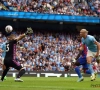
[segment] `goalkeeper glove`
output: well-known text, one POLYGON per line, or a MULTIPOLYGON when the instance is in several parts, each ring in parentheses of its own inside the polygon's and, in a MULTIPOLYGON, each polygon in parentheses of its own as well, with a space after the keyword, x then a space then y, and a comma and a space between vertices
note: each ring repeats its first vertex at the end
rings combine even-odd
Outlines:
POLYGON ((32 28, 31 27, 26 29, 28 30, 25 32, 25 35, 32 34, 33 32, 32 28))

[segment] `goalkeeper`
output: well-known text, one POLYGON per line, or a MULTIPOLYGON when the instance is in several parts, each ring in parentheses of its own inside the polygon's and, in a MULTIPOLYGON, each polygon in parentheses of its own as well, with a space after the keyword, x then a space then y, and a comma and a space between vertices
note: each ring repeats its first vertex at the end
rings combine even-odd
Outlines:
POLYGON ((21 35, 16 38, 14 34, 9 34, 11 35, 7 36, 8 42, 6 44, 6 53, 3 64, 4 69, 2 74, 0 82, 1 81, 5 80, 4 79, 4 78, 9 70, 10 67, 12 67, 18 70, 19 72, 15 80, 17 82, 22 82, 24 81, 19 78, 25 73, 25 69, 16 61, 16 45, 18 41, 22 39, 28 34, 33 33, 33 30, 31 28, 27 28, 27 29, 26 33, 25 33, 21 35))

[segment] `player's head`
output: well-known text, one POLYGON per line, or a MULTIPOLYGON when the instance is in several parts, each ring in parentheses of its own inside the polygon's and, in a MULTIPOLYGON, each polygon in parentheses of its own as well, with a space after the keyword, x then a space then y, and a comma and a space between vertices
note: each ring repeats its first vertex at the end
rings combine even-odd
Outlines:
POLYGON ((78 36, 77 38, 78 42, 81 42, 81 36, 78 36))
POLYGON ((15 35, 13 34, 12 34, 6 38, 10 41, 15 39, 15 35))
POLYGON ((88 33, 89 32, 85 29, 81 29, 80 32, 80 36, 82 37, 86 37, 88 33))

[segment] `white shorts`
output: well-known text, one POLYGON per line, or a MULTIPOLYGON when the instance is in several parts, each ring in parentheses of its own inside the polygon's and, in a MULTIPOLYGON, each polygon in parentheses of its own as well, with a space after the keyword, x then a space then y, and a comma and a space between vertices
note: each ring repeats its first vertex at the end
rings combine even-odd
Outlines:
POLYGON ((94 58, 97 52, 93 52, 89 50, 87 52, 87 57, 91 56, 92 57, 94 58))
MULTIPOLYGON (((87 57, 91 56, 91 57, 95 58, 95 56, 97 52, 93 52, 89 50, 88 49, 87 56, 87 57)), ((100 52, 98 57, 96 57, 96 60, 100 60, 100 52)))

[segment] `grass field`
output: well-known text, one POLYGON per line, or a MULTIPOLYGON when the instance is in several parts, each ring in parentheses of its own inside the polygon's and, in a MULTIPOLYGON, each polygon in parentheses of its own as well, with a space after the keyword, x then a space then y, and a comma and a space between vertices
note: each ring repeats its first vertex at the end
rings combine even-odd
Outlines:
POLYGON ((100 82, 100 78, 98 78, 94 81, 90 81, 90 78, 88 77, 87 76, 83 82, 76 82, 77 78, 78 77, 70 77, 66 78, 62 77, 61 78, 51 77, 47 78, 41 77, 40 78, 34 77, 25 77, 21 78, 25 81, 23 82, 14 82, 14 78, 10 77, 7 77, 7 80, 3 81, 5 82, 0 82, 0 90, 100 90, 100 82), (90 85, 99 85, 98 87, 93 87, 90 85))

